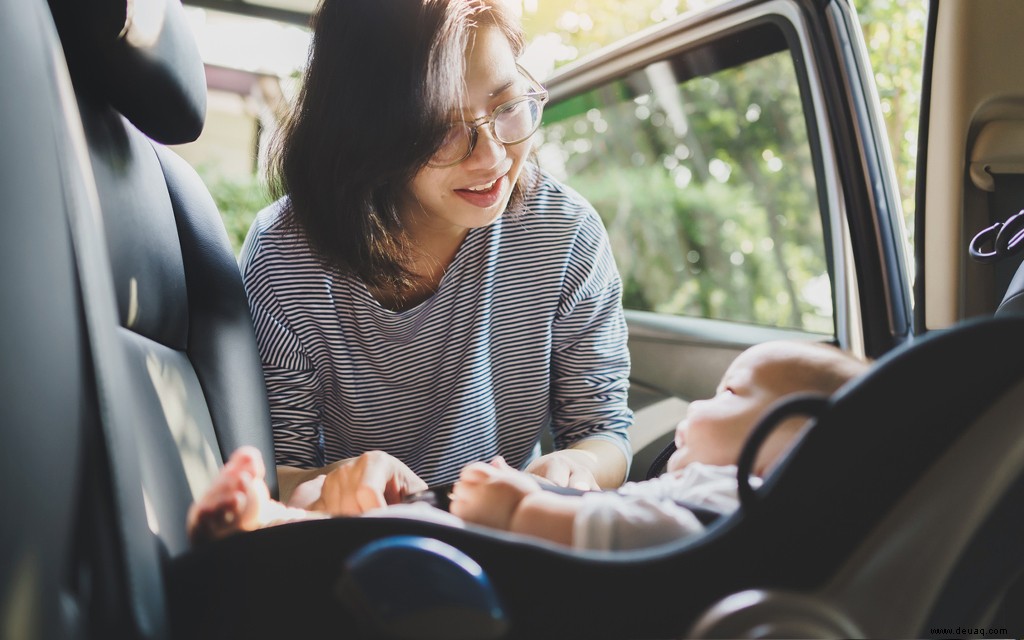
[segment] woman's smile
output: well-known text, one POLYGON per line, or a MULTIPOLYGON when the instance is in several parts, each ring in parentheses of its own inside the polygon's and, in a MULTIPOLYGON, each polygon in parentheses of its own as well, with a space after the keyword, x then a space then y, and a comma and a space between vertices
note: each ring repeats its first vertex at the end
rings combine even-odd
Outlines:
POLYGON ((456 189, 455 192, 464 200, 470 204, 482 208, 490 208, 503 199, 505 188, 508 182, 506 173, 495 180, 475 186, 471 187, 456 189))

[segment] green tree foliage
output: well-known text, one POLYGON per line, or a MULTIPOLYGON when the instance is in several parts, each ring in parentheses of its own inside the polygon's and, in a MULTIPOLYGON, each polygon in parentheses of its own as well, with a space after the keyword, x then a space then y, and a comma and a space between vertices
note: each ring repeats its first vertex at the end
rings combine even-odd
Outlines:
MULTIPOLYGON (((916 160, 917 125, 920 105, 921 75, 927 13, 926 0, 851 0, 861 23, 878 91, 896 170, 908 233, 912 233, 914 206, 913 198, 916 160)), ((556 64, 564 64, 622 38, 691 10, 698 10, 719 4, 722 0, 520 0, 523 7, 523 23, 531 41, 545 40, 559 43, 556 64)))
POLYGON ((923 0, 862 0, 857 6, 874 75, 895 166, 907 229, 912 244, 917 148, 917 129, 920 110, 921 76, 928 4, 923 0))
POLYGON ((248 179, 228 178, 207 167, 197 167, 198 171, 206 183, 220 212, 236 255, 239 255, 245 237, 256 214, 269 203, 270 199, 264 184, 258 176, 254 175, 248 179))
POLYGON ((540 150, 541 163, 577 188, 590 200, 606 222, 624 284, 624 303, 628 308, 831 332, 831 305, 814 285, 827 277, 823 237, 808 142, 795 71, 788 52, 768 54, 742 65, 686 81, 678 76, 694 59, 678 58, 631 73, 620 80, 549 109, 540 150))
MULTIPOLYGON (((651 80, 661 70, 652 68, 631 74, 621 81, 553 107, 546 113, 542 157, 593 202, 607 224, 625 285, 624 302, 630 308, 828 332, 833 331, 824 239, 806 128, 790 55, 784 51, 680 84, 677 95, 659 95, 651 80)), ((860 12, 894 155, 908 229, 912 229, 912 186, 924 13, 910 0, 867 0, 860 12)), ((563 63, 687 9, 711 3, 640 0, 622 0, 614 3, 597 0, 548 0, 524 7, 524 21, 537 43, 563 63)), ((670 70, 671 82, 687 80, 670 70)))

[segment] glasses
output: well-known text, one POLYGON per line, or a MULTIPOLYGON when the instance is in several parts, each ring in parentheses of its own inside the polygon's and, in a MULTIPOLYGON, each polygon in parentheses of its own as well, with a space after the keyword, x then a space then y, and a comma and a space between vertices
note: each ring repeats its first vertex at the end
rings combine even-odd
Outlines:
POLYGON ((529 82, 533 90, 521 96, 502 104, 494 109, 491 114, 472 121, 457 121, 452 123, 442 143, 428 163, 431 167, 440 168, 452 166, 462 161, 471 155, 479 138, 479 128, 489 125, 492 138, 505 145, 514 145, 524 142, 538 129, 541 122, 543 106, 548 101, 548 92, 522 67, 517 64, 517 69, 529 82))

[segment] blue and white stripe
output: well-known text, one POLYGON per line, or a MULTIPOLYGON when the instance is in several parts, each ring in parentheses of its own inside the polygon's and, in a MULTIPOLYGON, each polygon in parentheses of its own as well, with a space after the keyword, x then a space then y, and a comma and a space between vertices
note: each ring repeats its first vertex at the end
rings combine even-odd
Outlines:
POLYGON ((626 404, 629 368, 626 328, 621 306, 621 284, 601 220, 582 196, 544 175, 520 214, 502 217, 490 226, 471 230, 434 295, 411 310, 396 312, 381 307, 358 278, 333 274, 313 258, 306 243, 285 225, 278 202, 258 214, 242 251, 241 266, 255 325, 270 401, 277 463, 309 468, 379 448, 399 458, 431 486, 454 481, 464 464, 501 455, 513 466, 523 467, 537 455, 540 433, 550 426, 556 448, 564 448, 585 438, 608 438, 630 456, 627 431, 633 417, 626 404))

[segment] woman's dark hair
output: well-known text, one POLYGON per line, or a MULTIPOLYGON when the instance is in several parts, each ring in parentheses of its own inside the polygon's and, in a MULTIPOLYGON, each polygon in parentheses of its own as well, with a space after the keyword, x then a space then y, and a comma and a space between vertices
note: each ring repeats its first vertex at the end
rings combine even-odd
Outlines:
POLYGON ((415 284, 415 276, 407 267, 411 250, 398 206, 406 186, 443 142, 453 107, 459 105, 464 88, 465 52, 476 27, 496 26, 508 39, 517 58, 524 44, 518 21, 499 0, 322 0, 313 20, 313 41, 298 100, 273 142, 268 181, 275 199, 286 195, 286 215, 328 267, 360 276, 369 286, 400 294, 415 284))

